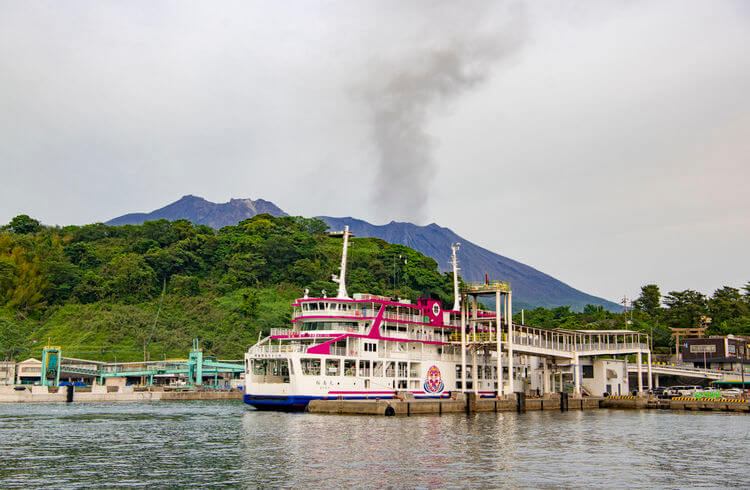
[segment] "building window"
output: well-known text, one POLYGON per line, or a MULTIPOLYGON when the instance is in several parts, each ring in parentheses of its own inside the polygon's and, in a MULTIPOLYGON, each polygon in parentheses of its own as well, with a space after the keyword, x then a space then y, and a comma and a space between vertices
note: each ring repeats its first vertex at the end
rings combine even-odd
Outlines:
POLYGON ((583 378, 594 378, 594 369, 593 365, 583 365, 582 368, 582 374, 583 378))

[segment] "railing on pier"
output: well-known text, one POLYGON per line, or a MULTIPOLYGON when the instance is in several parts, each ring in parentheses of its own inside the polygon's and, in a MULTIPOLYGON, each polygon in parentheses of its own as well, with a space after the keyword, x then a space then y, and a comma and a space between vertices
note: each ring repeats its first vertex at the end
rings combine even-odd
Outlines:
MULTIPOLYGON (((511 338, 513 346, 569 353, 606 352, 631 352, 639 350, 648 351, 648 338, 646 334, 626 330, 620 331, 615 330, 607 331, 596 330, 588 331, 554 330, 517 324, 513 324, 512 336, 511 338)), ((470 331, 466 333, 465 339, 467 343, 497 343, 497 331, 491 327, 488 331, 478 332, 470 331)), ((449 338, 451 342, 461 342, 461 332, 453 332, 449 338)), ((508 339, 506 331, 502 332, 501 341, 505 343, 508 339)))
POLYGON ((502 281, 490 281, 488 282, 478 282, 464 283, 462 289, 463 293, 472 293, 493 291, 506 292, 510 292, 510 283, 502 281))

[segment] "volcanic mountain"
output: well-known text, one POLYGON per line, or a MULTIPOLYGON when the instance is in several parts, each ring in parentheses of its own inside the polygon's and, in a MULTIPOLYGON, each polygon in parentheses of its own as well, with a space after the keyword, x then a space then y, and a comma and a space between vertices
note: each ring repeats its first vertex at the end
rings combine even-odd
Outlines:
POLYGON ((204 224, 218 229, 224 226, 233 225, 243 220, 254 216, 258 214, 267 213, 277 217, 288 215, 273 203, 262 199, 233 199, 225 203, 214 203, 193 195, 186 195, 177 201, 149 213, 131 213, 109 220, 105 224, 111 225, 140 224, 146 221, 165 219, 169 220, 186 219, 196 224, 204 224))
MULTIPOLYGON (((510 281, 513 292, 514 310, 521 308, 570 306, 575 310, 582 310, 586 304, 600 305, 611 311, 620 308, 616 303, 580 291, 534 268, 481 247, 456 234, 451 230, 433 223, 424 227, 406 222, 393 222, 383 225, 375 225, 356 218, 319 216, 331 229, 342 230, 347 224, 356 236, 375 237, 394 243, 405 245, 435 259, 441 271, 449 271, 450 244, 461 242, 459 256, 461 277, 466 281, 483 281, 486 275, 493 279, 510 281)), ((134 213, 115 218, 105 223, 110 225, 139 224, 147 220, 167 219, 171 220, 186 219, 198 224, 204 224, 218 229, 262 213, 268 213, 274 216, 288 216, 274 203, 260 199, 232 199, 227 203, 213 203, 199 197, 188 195, 173 203, 149 213, 134 213)))

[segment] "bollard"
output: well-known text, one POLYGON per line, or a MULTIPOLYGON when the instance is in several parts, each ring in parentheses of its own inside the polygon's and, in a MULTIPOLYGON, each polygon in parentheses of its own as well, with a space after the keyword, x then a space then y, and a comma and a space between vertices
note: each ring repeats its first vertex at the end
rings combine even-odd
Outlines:
POLYGON ((467 414, 476 411, 477 394, 473 392, 471 392, 466 394, 466 410, 467 414))
POLYGON ((568 410, 568 394, 564 392, 560 392, 560 408, 561 412, 567 412, 568 410))
POLYGON ((525 397, 525 393, 521 392, 516 392, 517 404, 517 411, 518 413, 522 413, 526 411, 525 397))
POLYGON ((71 403, 69 402, 73 402, 74 389, 74 385, 67 385, 66 388, 67 388, 66 397, 66 402, 71 403))

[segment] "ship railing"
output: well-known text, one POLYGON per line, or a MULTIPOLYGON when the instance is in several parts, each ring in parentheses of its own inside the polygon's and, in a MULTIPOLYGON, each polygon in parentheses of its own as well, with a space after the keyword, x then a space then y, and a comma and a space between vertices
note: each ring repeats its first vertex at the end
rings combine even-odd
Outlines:
POLYGON ((384 319, 389 320, 396 320, 409 322, 420 323, 429 323, 429 317, 421 315, 398 313, 400 314, 386 312, 383 316, 384 319))
POLYGON ((332 346, 330 348, 330 353, 331 355, 344 356, 347 354, 346 348, 342 347, 332 346))
POLYGON ((510 291, 510 283, 502 281, 489 281, 487 282, 472 282, 463 284, 463 291, 468 293, 491 290, 495 291, 508 292, 510 291))
POLYGON ((278 353, 301 352, 306 351, 307 346, 303 346, 298 344, 265 344, 261 345, 257 345, 252 348, 252 353, 260 353, 267 354, 278 353))
POLYGON ((294 330, 287 328, 271 328, 270 331, 270 335, 273 336, 287 336, 292 334, 294 330))
MULTIPOLYGON (((337 317, 351 317, 355 319, 362 318, 367 316, 367 309, 361 309, 357 308, 352 310, 326 309, 299 311, 294 311, 291 318, 296 319, 302 317, 316 317, 321 316, 328 317, 326 316, 337 317)), ((374 311, 370 310, 370 314, 377 313, 377 310, 374 311)))

